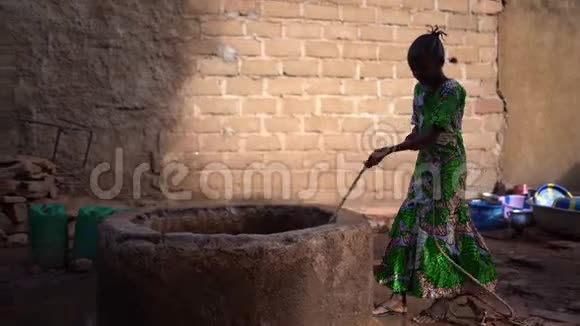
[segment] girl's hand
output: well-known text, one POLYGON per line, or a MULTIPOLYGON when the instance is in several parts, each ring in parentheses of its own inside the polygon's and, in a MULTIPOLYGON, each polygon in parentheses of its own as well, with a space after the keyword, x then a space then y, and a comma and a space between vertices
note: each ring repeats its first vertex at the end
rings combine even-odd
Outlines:
POLYGON ((384 148, 378 149, 373 152, 369 157, 365 163, 365 168, 370 168, 378 164, 382 161, 384 157, 394 152, 395 151, 395 147, 386 147, 384 148))

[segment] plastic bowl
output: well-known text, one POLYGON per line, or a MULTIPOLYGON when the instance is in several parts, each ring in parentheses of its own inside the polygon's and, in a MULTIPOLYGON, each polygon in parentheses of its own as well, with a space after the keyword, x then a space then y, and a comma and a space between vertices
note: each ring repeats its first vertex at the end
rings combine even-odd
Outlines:
POLYGON ((508 225, 508 220, 504 217, 503 208, 503 204, 496 204, 476 199, 468 202, 469 214, 474 223, 476 228, 481 231, 492 230, 504 228, 508 225))

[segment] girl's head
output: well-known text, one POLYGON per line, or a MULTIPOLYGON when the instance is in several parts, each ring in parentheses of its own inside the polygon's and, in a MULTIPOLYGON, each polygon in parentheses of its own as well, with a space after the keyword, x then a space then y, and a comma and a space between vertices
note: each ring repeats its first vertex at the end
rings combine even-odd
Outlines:
POLYGON ((411 45, 408 52, 408 63, 412 71, 415 78, 422 84, 426 86, 433 86, 442 79, 443 73, 442 68, 445 61, 445 51, 441 40, 443 35, 447 35, 436 26, 430 31, 430 33, 419 36, 411 45))

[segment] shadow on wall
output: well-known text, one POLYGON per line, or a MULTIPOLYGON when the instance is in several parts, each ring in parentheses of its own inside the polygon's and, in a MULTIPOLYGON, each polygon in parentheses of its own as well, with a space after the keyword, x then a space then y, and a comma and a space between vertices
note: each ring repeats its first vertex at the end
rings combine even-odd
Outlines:
POLYGON ((557 183, 562 185, 568 189, 575 196, 580 196, 580 163, 576 162, 567 172, 562 175, 562 177, 557 180, 557 183))
MULTIPOLYGON (((8 31, 13 40, 10 45, 15 55, 14 65, 16 76, 13 81, 14 91, 10 103, 17 114, 16 118, 55 123, 66 126, 80 124, 93 130, 94 136, 86 169, 79 175, 68 177, 66 181, 73 184, 68 191, 94 192, 89 185, 90 170, 103 163, 115 164, 119 159, 116 149, 122 149, 122 170, 116 173, 109 171, 100 175, 98 188, 107 190, 124 180, 119 190, 121 196, 133 192, 131 182, 136 166, 149 162, 152 167, 143 173, 142 192, 146 195, 158 194, 159 138, 160 131, 176 131, 183 119, 194 112, 189 100, 192 83, 187 83, 197 74, 197 57, 205 55, 216 55, 218 46, 216 41, 201 40, 201 12, 205 13, 215 8, 219 11, 219 1, 201 0, 181 1, 135 0, 119 1, 107 0, 95 1, 49 0, 40 2, 29 0, 7 0, 1 5, 6 12, 8 31)), ((55 128, 29 125, 20 125, 18 152, 51 157, 56 135, 55 128)), ((87 143, 86 136, 73 132, 62 136, 56 160, 61 174, 73 171, 81 164, 87 143)), ((114 188, 110 195, 114 195, 118 189, 114 188)))

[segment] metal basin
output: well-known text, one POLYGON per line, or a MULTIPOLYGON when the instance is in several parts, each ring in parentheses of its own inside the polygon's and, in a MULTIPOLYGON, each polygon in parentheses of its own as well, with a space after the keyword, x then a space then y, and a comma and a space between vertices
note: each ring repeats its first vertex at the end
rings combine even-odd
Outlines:
POLYGON ((547 231, 560 234, 569 237, 580 239, 580 212, 544 206, 534 205, 533 208, 533 212, 534 218, 538 225, 538 226, 547 231))

